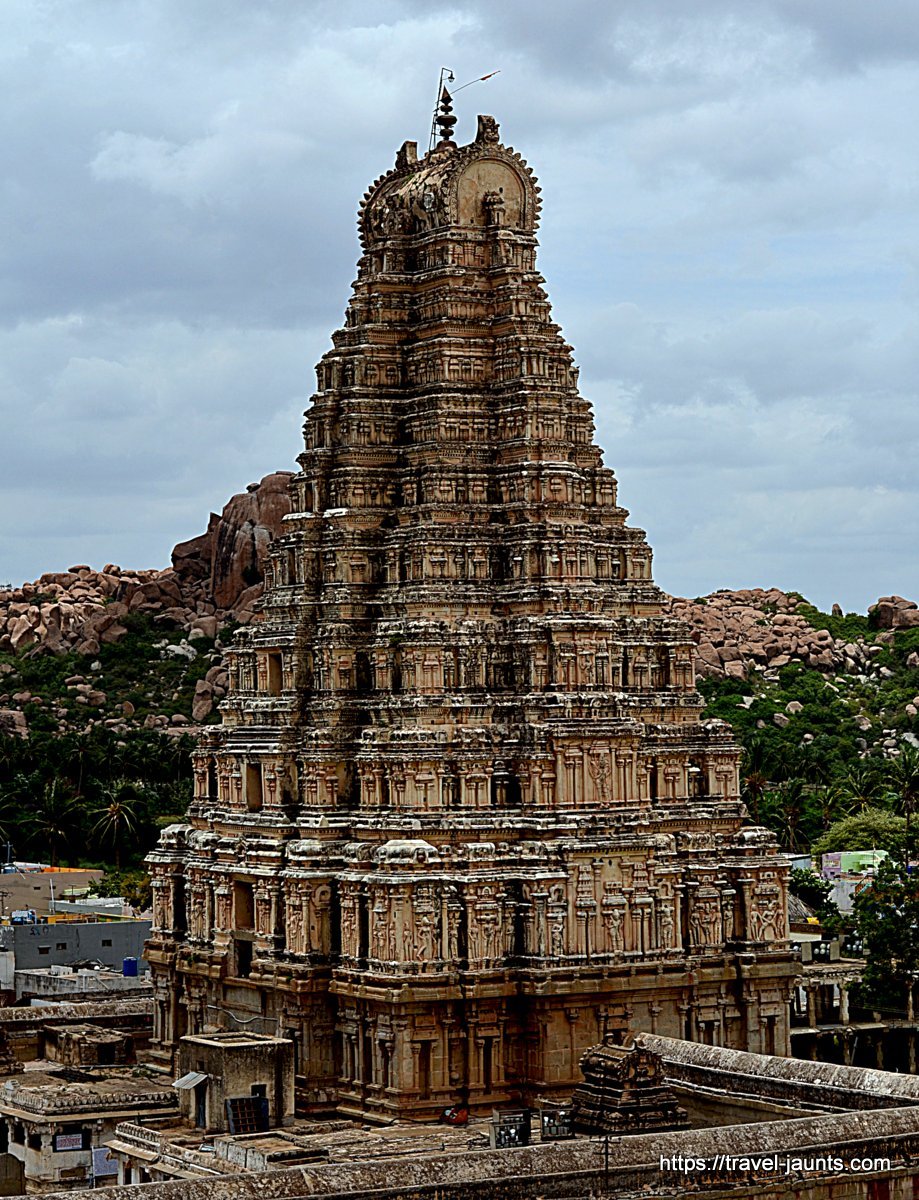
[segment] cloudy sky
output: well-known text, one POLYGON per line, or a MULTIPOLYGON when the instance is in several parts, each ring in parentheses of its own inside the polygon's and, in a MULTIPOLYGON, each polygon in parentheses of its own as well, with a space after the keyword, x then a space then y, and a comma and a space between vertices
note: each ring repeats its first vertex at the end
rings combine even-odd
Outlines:
POLYGON ((504 139, 532 163, 545 190, 540 265, 597 415, 598 438, 620 479, 621 499, 655 546, 655 576, 667 590, 694 596, 719 587, 780 585, 855 610, 892 591, 919 599, 916 520, 919 509, 919 6, 899 0, 647 0, 390 0, 4 0, 0 286, 0 503, 0 581, 18 582, 78 562, 165 566, 174 542, 197 534, 231 494, 271 470, 293 467, 316 362, 341 319, 354 273, 356 202, 406 137, 425 143, 440 65, 452 67, 459 83, 498 68, 502 74, 457 96, 460 142, 473 137, 477 111, 497 115, 504 139))

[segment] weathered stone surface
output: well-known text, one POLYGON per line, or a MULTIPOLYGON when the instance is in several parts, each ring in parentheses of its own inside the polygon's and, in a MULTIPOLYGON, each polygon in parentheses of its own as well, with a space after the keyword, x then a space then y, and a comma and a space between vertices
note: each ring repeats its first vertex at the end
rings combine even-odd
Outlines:
POLYGON ((203 534, 176 545, 172 551, 171 560, 175 574, 187 584, 196 582, 209 583, 213 569, 212 557, 216 531, 220 518, 216 513, 211 513, 207 530, 203 534))
POLYGON ((0 733, 9 736, 28 737, 29 732, 27 719, 25 713, 20 710, 4 708, 0 708, 0 733))
POLYGON ((269 542, 282 530, 282 523, 291 506, 289 490, 292 472, 275 472, 263 478, 260 483, 250 485, 246 492, 232 497, 219 517, 212 513, 207 533, 179 545, 173 550, 173 567, 178 578, 187 582, 199 581, 207 584, 207 592, 221 609, 235 610, 242 593, 262 581, 269 542))
POLYGON ((33 625, 28 616, 24 614, 16 618, 9 628, 9 635, 13 651, 20 652, 33 644, 37 640, 33 625))
POLYGON ((884 630, 913 627, 919 623, 919 610, 916 603, 903 597, 895 595, 888 597, 882 597, 873 605, 869 607, 869 614, 873 615, 877 627, 884 630))
MULTIPOLYGON (((462 149, 446 143, 419 162, 409 154, 370 191, 361 212, 362 257, 346 322, 320 363, 298 473, 230 502, 213 533, 213 600, 253 614, 230 649, 223 723, 203 733, 195 759, 195 798, 185 823, 168 828, 151 857, 155 918, 148 954, 158 995, 158 1052, 170 1056, 181 1030, 195 1032, 231 1010, 239 1022, 264 1020, 297 1041, 300 1106, 424 1119, 458 1102, 476 1108, 566 1095, 578 1078, 578 1058, 606 1029, 632 1023, 787 1050, 787 994, 796 969, 786 944, 785 869, 767 832, 741 828, 737 747, 723 722, 703 719, 693 671, 694 639, 652 580, 650 548, 617 502, 617 482, 594 444, 592 416, 534 266, 539 195, 531 172, 486 121, 482 140, 462 149), (258 604, 243 590, 264 562, 265 589, 258 604)), ((205 548, 198 542, 175 559, 202 586, 205 548)))
POLYGON ((192 625, 192 630, 197 629, 206 637, 212 639, 216 637, 218 629, 218 623, 215 616, 199 616, 194 621, 192 625))
POLYGON ((594 1136, 636 1134, 685 1128, 689 1119, 665 1080, 661 1056, 639 1042, 633 1041, 628 1046, 602 1045, 594 1047, 582 1057, 580 1065, 584 1080, 575 1090, 572 1097, 572 1123, 576 1131, 594 1136))
MULTIPOLYGON (((377 1200, 382 1196, 403 1200, 533 1200, 544 1195, 566 1200, 613 1196, 627 1200, 646 1200, 647 1196, 696 1194, 744 1200, 753 1194, 766 1200, 786 1200, 791 1195, 807 1200, 862 1200, 866 1197, 911 1195, 919 1150, 919 1109, 911 1106, 896 1109, 822 1113, 799 1118, 637 1135, 614 1141, 586 1138, 496 1150, 465 1147, 461 1151, 394 1154, 391 1146, 376 1160, 367 1151, 343 1161, 306 1162, 292 1168, 246 1174, 238 1172, 216 1177, 119 1186, 120 1200, 298 1200, 306 1196, 377 1200), (850 1164, 857 1158, 862 1169, 857 1173, 850 1164), (686 1163, 701 1164, 690 1172, 686 1163), (865 1165, 865 1157, 879 1160, 865 1165)), ((149 1156, 157 1143, 158 1132, 133 1125, 151 1140, 141 1147, 149 1156)), ((72 1200, 73 1190, 47 1194, 50 1200, 72 1200)))

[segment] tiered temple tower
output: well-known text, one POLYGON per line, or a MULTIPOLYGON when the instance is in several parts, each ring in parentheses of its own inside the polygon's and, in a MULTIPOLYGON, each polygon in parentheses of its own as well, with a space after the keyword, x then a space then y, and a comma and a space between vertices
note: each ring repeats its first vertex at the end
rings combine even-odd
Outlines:
POLYGON ((345 323, 320 363, 287 529, 272 545, 262 619, 236 635, 222 725, 204 733, 197 752, 195 797, 185 824, 169 828, 151 857, 156 915, 149 950, 156 992, 156 1046, 166 1056, 182 1036, 215 1027, 288 1035, 295 1043, 299 1106, 423 1118, 459 1101, 480 1107, 570 1094, 582 1053, 611 1030, 630 1027, 755 1051, 788 1053, 787 1002, 794 970, 787 943, 785 870, 766 831, 742 826, 737 749, 727 725, 703 718, 688 629, 667 614, 643 531, 627 526, 612 474, 594 443, 592 415, 535 266, 539 189, 525 161, 500 143, 495 120, 480 116, 476 141, 458 148, 447 114, 440 143, 420 160, 411 141, 363 199, 359 223, 363 251, 345 323))

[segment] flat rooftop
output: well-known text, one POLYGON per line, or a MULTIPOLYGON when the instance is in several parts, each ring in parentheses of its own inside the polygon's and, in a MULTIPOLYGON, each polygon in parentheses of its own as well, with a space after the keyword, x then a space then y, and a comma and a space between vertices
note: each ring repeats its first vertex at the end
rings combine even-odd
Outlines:
POLYGON ((258 1034, 234 1031, 206 1033, 185 1036, 181 1039, 183 1043, 189 1043, 197 1045, 221 1048, 250 1046, 255 1047, 282 1046, 291 1044, 289 1039, 258 1034))
POLYGON ((134 1067, 127 1068, 83 1069, 60 1067, 45 1062, 5 1080, 0 1085, 0 1111, 9 1114, 55 1117, 92 1113, 116 1115, 120 1113, 136 1113, 140 1110, 173 1110, 177 1108, 176 1092, 163 1077, 153 1078, 145 1070, 134 1067))

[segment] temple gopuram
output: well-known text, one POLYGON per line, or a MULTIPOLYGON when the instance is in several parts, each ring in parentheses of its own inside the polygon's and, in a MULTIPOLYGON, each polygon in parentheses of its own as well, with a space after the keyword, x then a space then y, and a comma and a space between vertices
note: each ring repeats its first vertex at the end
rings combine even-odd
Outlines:
POLYGON ((535 265, 540 192, 526 161, 501 143, 495 119, 482 115, 472 144, 455 144, 449 99, 444 99, 438 143, 421 158, 410 141, 365 196, 358 216, 362 253, 345 321, 319 365, 285 532, 272 543, 261 617, 235 635, 221 724, 204 730, 196 753, 195 794, 185 822, 166 829, 150 858, 155 914, 148 951, 156 995, 154 1048, 173 1065, 181 1039, 220 1030, 287 1038, 293 1043, 297 1110, 433 1120, 444 1108, 528 1104, 570 1096, 585 1050, 628 1029, 767 1054, 788 1054, 788 1003, 795 969, 787 943, 786 870, 767 831, 743 824, 736 745, 728 725, 705 717, 694 679, 692 640, 652 580, 650 546, 617 501, 617 481, 594 442, 593 416, 535 265))

